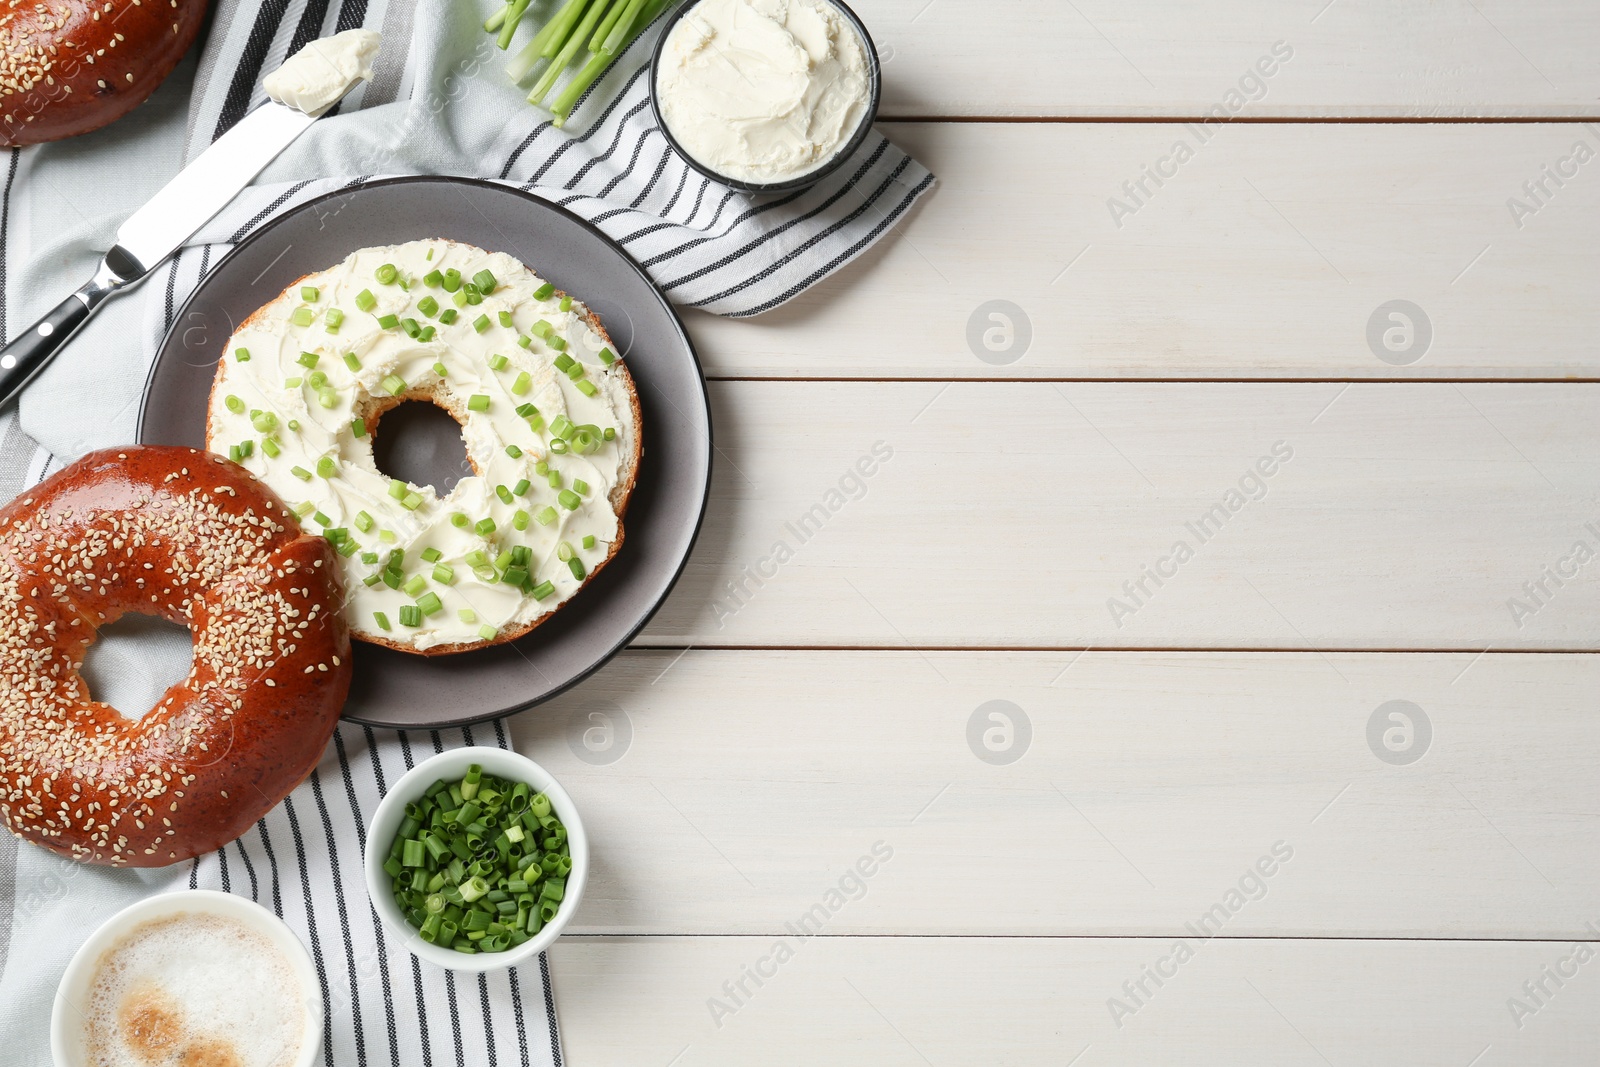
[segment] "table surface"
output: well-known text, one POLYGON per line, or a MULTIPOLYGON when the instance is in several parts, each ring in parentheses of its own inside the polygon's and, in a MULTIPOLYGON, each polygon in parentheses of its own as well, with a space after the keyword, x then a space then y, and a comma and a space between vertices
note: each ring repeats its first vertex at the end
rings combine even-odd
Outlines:
POLYGON ((1600 926, 1600 739, 1599 388, 1600 6, 1585 0, 1213 0, 1205 2, 858 0, 886 60, 883 130, 939 175, 939 188, 880 245, 795 303, 749 323, 690 317, 711 381, 719 452, 706 531, 674 596, 633 647, 580 689, 515 721, 516 741, 568 784, 598 845, 593 880, 574 926, 553 951, 566 1049, 573 1064, 1153 1064, 1570 1064, 1591 1060, 1600 1032, 1600 926))

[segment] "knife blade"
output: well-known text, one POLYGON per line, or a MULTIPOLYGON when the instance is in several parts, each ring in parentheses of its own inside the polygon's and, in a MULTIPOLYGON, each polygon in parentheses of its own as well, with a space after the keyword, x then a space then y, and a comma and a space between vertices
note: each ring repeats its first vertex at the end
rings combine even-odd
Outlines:
POLYGON ((314 117, 270 100, 250 113, 209 146, 119 227, 116 244, 105 254, 93 278, 0 349, 0 409, 10 402, 46 365, 107 298, 143 279, 236 196, 259 172, 316 121, 314 117))

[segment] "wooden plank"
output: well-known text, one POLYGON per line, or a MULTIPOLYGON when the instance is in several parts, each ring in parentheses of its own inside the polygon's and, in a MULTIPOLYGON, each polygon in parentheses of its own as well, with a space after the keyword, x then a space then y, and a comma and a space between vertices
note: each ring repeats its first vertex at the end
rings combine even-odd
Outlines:
POLYGON ((1600 307, 1590 296, 1600 254, 1600 125, 1234 125, 1214 130, 1174 124, 893 124, 885 132, 938 174, 940 186, 863 259, 789 304, 749 322, 690 318, 709 373, 724 376, 1164 378, 1566 378, 1600 373, 1600 307), (1429 339, 1378 309, 1397 299, 1419 307, 1429 339), (1012 333, 987 304, 1008 301, 1012 333), (1175 175, 1157 186, 1144 169, 1158 165, 1175 175), (1546 167, 1564 167, 1572 177, 1546 177, 1546 167), (1193 157, 1176 163, 1180 143, 1193 157))
POLYGON ((1355 0, 1302 0, 1288 5, 1267 0, 1216 0, 1203 4, 1013 1, 980 9, 947 0, 864 0, 856 4, 886 60, 883 110, 886 115, 1169 116, 1202 114, 1216 106, 1249 117, 1420 117, 1594 115, 1600 82, 1590 49, 1600 32, 1600 11, 1580 0, 1404 5, 1355 0))
POLYGON ((685 575, 642 639, 655 645, 1459 649, 1593 649, 1600 615, 1600 566, 1585 566, 1575 545, 1600 553, 1598 387, 1540 384, 842 383, 720 382, 712 390, 719 451, 708 519, 685 575))
POLYGON ((1600 787, 1590 769, 1600 742, 1600 657, 1515 654, 900 653, 695 651, 627 652, 579 689, 512 721, 514 745, 552 771, 576 799, 597 851, 589 890, 572 928, 591 933, 782 935, 789 926, 833 934, 1184 935, 1188 926, 1227 936, 1575 937, 1600 920, 1600 787))
POLYGON ((1424 1067, 1575 1064, 1589 1062, 1600 1030, 1600 985, 1590 973, 1597 961, 1575 962, 1576 946, 1558 943, 1253 941, 1194 942, 1185 963, 1175 964, 1171 940, 1082 940, 790 938, 794 955, 775 967, 773 940, 764 938, 587 939, 568 935, 550 949, 557 1001, 568 1058, 578 1064, 673 1064, 679 1067, 836 1064, 894 1067, 963 1064, 1071 1064, 1075 1067, 1164 1064, 1271 1064, 1286 1067, 1402 1063, 1424 1067), (1550 996, 1518 1028, 1506 1003, 1557 965, 1577 972, 1560 986, 1544 978, 1550 996), (1117 1027, 1107 1003, 1132 999, 1121 987, 1158 964, 1173 975, 1159 987, 1145 978, 1150 995, 1117 1027), (773 975, 727 1015, 707 1002, 732 1003, 723 987, 758 965, 773 975))

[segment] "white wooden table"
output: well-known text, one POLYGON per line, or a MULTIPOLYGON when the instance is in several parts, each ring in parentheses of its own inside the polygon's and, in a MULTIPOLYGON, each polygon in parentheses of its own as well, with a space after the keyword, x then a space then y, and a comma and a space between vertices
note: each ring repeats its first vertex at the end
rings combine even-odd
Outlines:
POLYGON ((1600 347, 1600 6, 1586 0, 1215 0, 1202 4, 1076 0, 860 0, 887 63, 883 129, 939 174, 939 189, 877 249, 796 303, 753 322, 690 320, 711 379, 719 452, 708 523, 679 589, 636 645, 579 690, 517 722, 517 741, 567 782, 599 846, 594 879, 574 929, 553 952, 566 1051, 577 1067, 725 1064, 1437 1064, 1446 1067, 1594 1063, 1600 1028, 1600 794, 1593 768, 1600 749, 1600 347))

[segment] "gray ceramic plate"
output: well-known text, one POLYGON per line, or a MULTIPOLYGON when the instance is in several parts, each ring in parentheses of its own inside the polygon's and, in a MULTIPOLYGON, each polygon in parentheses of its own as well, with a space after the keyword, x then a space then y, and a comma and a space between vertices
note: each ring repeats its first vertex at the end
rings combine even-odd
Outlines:
MULTIPOLYGON (((636 634, 662 603, 687 561, 705 511, 713 446, 706 386, 693 347, 671 306, 639 267, 610 239, 568 212, 513 189, 468 179, 423 177, 380 181, 308 202, 261 228, 222 259, 179 311, 152 369, 141 408, 140 442, 204 447, 207 403, 217 359, 236 325, 302 275, 336 264, 354 249, 426 238, 451 238, 511 254, 594 308, 628 361, 643 407, 643 462, 625 520, 626 542, 615 559, 551 621, 514 643, 452 656, 426 658, 359 643, 346 719, 373 725, 406 728, 464 725, 517 711, 552 697, 592 673, 636 634)), ((429 405, 407 404, 384 419, 385 440, 375 443, 380 464, 391 473, 447 491, 464 469, 459 427, 429 405)))

